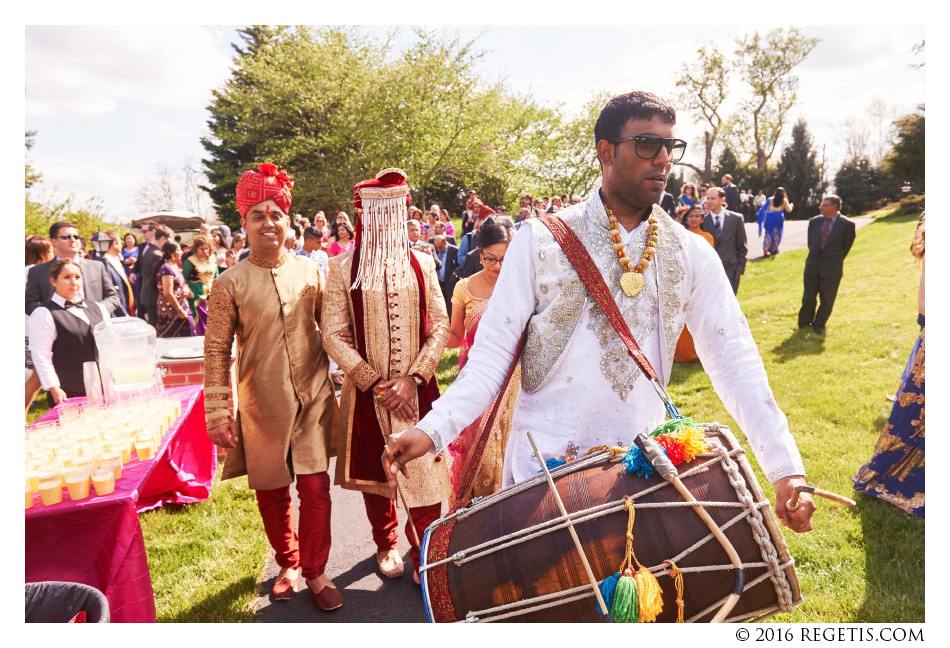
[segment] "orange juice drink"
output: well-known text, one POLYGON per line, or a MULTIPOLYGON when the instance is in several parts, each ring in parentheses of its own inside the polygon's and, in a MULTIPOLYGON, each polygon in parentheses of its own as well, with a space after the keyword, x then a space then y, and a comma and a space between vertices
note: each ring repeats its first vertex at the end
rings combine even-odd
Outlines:
POLYGON ((91 477, 93 485, 95 489, 96 495, 100 496, 112 493, 115 489, 115 473, 111 466, 106 465, 98 467, 91 477))
POLYGON ((141 461, 146 461, 153 458, 155 449, 154 445, 154 441, 150 434, 142 437, 138 437, 134 445, 137 457, 141 461))
POLYGON ((38 478, 38 485, 42 501, 44 505, 49 506, 62 502, 62 492, 61 475, 59 470, 54 470, 41 474, 38 478))
POLYGON ((32 507, 34 499, 33 492, 33 488, 30 479, 25 479, 25 508, 28 509, 32 507))
POLYGON ((110 466, 113 470, 115 480, 121 478, 122 474, 122 467, 121 454, 117 452, 111 447, 101 456, 100 462, 101 464, 110 466))
POLYGON ((90 492, 90 467, 86 465, 77 466, 65 473, 66 482, 66 486, 71 500, 79 500, 87 498, 90 492))

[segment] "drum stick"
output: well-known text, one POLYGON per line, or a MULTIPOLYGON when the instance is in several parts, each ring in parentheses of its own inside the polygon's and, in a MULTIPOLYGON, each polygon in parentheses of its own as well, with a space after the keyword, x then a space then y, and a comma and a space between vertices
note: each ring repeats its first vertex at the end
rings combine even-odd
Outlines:
POLYGON ((685 500, 691 503, 693 509, 706 525, 725 551, 736 571, 736 581, 734 589, 710 622, 715 623, 721 623, 735 606, 744 590, 745 577, 743 564, 740 557, 731 542, 705 509, 695 498, 679 478, 678 472, 656 441, 644 434, 640 434, 635 441, 637 445, 662 477, 672 484, 685 500))
MULTIPOLYGON (((396 493, 402 503, 408 519, 409 524, 415 544, 421 551, 421 544, 412 517, 411 513, 401 489, 398 483, 399 474, 395 475, 396 483, 396 493)), ((384 452, 385 452, 388 440, 384 432, 380 429, 384 443, 384 452)))
POLYGON ((804 492, 820 496, 838 503, 849 506, 856 506, 856 502, 850 498, 828 491, 811 486, 804 485, 794 486, 794 491, 792 496, 786 503, 786 510, 793 512, 799 508, 799 497, 800 493, 804 492))
MULTIPOLYGON (((582 561, 588 578, 604 616, 610 621, 609 611, 592 571, 591 567, 572 523, 568 519, 567 527, 582 561)), ((554 499, 562 515, 567 519, 568 515, 551 476, 530 431, 526 433, 534 451, 535 456, 539 462, 547 480, 554 499)))

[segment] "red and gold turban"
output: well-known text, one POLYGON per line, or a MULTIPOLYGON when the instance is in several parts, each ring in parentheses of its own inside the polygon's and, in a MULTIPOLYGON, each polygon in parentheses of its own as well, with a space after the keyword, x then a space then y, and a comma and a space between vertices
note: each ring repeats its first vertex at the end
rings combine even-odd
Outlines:
POLYGON ((271 163, 263 163, 258 166, 258 171, 246 170, 238 181, 236 189, 235 200, 239 215, 243 217, 250 208, 268 199, 273 199, 285 213, 289 213, 292 201, 291 191, 294 186, 293 177, 284 170, 271 163))

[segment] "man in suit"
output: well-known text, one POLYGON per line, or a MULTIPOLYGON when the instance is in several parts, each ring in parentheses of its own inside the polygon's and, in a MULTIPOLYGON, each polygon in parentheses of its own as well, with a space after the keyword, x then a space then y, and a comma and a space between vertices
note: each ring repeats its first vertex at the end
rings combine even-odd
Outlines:
POLYGON ((660 206, 670 217, 675 219, 676 199, 668 192, 664 191, 661 196, 659 203, 660 206))
POLYGON ((726 204, 726 208, 731 211, 738 213, 740 208, 740 190, 732 183, 733 177, 729 174, 724 174, 721 179, 721 183, 722 187, 725 192, 726 204))
POLYGON ((722 188, 710 187, 707 191, 705 197, 705 204, 708 212, 703 221, 702 229, 713 235, 715 247, 734 292, 737 293, 740 279, 745 270, 747 253, 746 233, 742 216, 738 213, 725 208, 725 192, 722 188))
POLYGON ((454 273, 458 267, 458 247, 447 242, 445 236, 437 234, 431 243, 433 256, 437 261, 438 268, 437 272, 440 286, 444 297, 449 318, 451 318, 451 300, 457 278, 454 273))
POLYGON ((110 230, 103 232, 110 240, 110 246, 107 251, 99 256, 97 260, 105 266, 108 275, 119 295, 120 303, 112 315, 115 317, 131 316, 130 303, 134 305, 134 299, 132 290, 124 271, 121 260, 121 251, 122 241, 117 232, 110 230))
POLYGON ((833 194, 823 198, 820 207, 821 214, 810 219, 808 229, 808 252, 804 272, 804 290, 801 308, 798 317, 799 329, 811 326, 818 335, 824 335, 826 323, 831 313, 843 272, 843 262, 854 242, 856 229, 854 222, 840 213, 841 198, 833 194), (816 310, 816 298, 821 300, 816 310))
POLYGON ((136 315, 154 326, 157 319, 157 301, 158 291, 156 274, 163 262, 162 247, 169 239, 174 240, 174 233, 162 224, 154 227, 154 238, 140 254, 135 266, 134 271, 138 278, 139 288, 139 297, 136 303, 136 315))
POLYGON ((107 312, 112 314, 120 304, 120 298, 103 264, 96 261, 85 258, 82 241, 75 226, 68 222, 61 221, 52 224, 49 231, 55 255, 53 260, 32 267, 28 272, 25 290, 25 312, 29 315, 38 307, 50 300, 53 294, 53 289, 50 280, 50 267, 57 259, 71 259, 82 268, 83 286, 79 296, 84 300, 103 303, 107 312))
POLYGON ((457 242, 455 236, 450 236, 446 235, 446 227, 444 222, 438 221, 433 228, 433 236, 428 239, 428 243, 432 245, 436 236, 443 236, 448 244, 453 246, 457 246, 457 242))

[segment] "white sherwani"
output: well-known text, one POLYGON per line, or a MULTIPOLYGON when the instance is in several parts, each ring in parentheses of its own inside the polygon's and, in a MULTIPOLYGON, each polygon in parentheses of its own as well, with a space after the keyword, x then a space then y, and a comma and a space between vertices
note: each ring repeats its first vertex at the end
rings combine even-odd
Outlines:
MULTIPOLYGON (((630 444, 638 433, 648 433, 665 419, 665 408, 647 378, 639 371, 609 322, 584 289, 576 273, 545 225, 536 220, 527 220, 512 241, 490 303, 482 317, 468 363, 455 382, 416 426, 432 438, 436 454, 486 409, 500 388, 526 325, 528 333, 522 358, 522 389, 517 401, 505 457, 504 486, 534 477, 540 468, 525 433, 530 430, 545 459, 603 444, 630 444)), ((622 292, 619 281, 621 271, 608 234, 609 221, 597 190, 588 201, 559 212, 591 254, 633 334, 664 385, 668 382, 674 348, 685 323, 692 334, 698 354, 716 391, 749 440, 756 457, 771 483, 789 475, 805 475, 803 465, 786 419, 774 399, 759 353, 715 250, 701 237, 689 232, 654 205, 660 229, 656 257, 644 274, 645 288, 632 299, 622 292)), ((639 260, 646 245, 646 221, 629 234, 620 229, 628 258, 639 260)), ((701 421, 703 412, 683 412, 701 421)))

